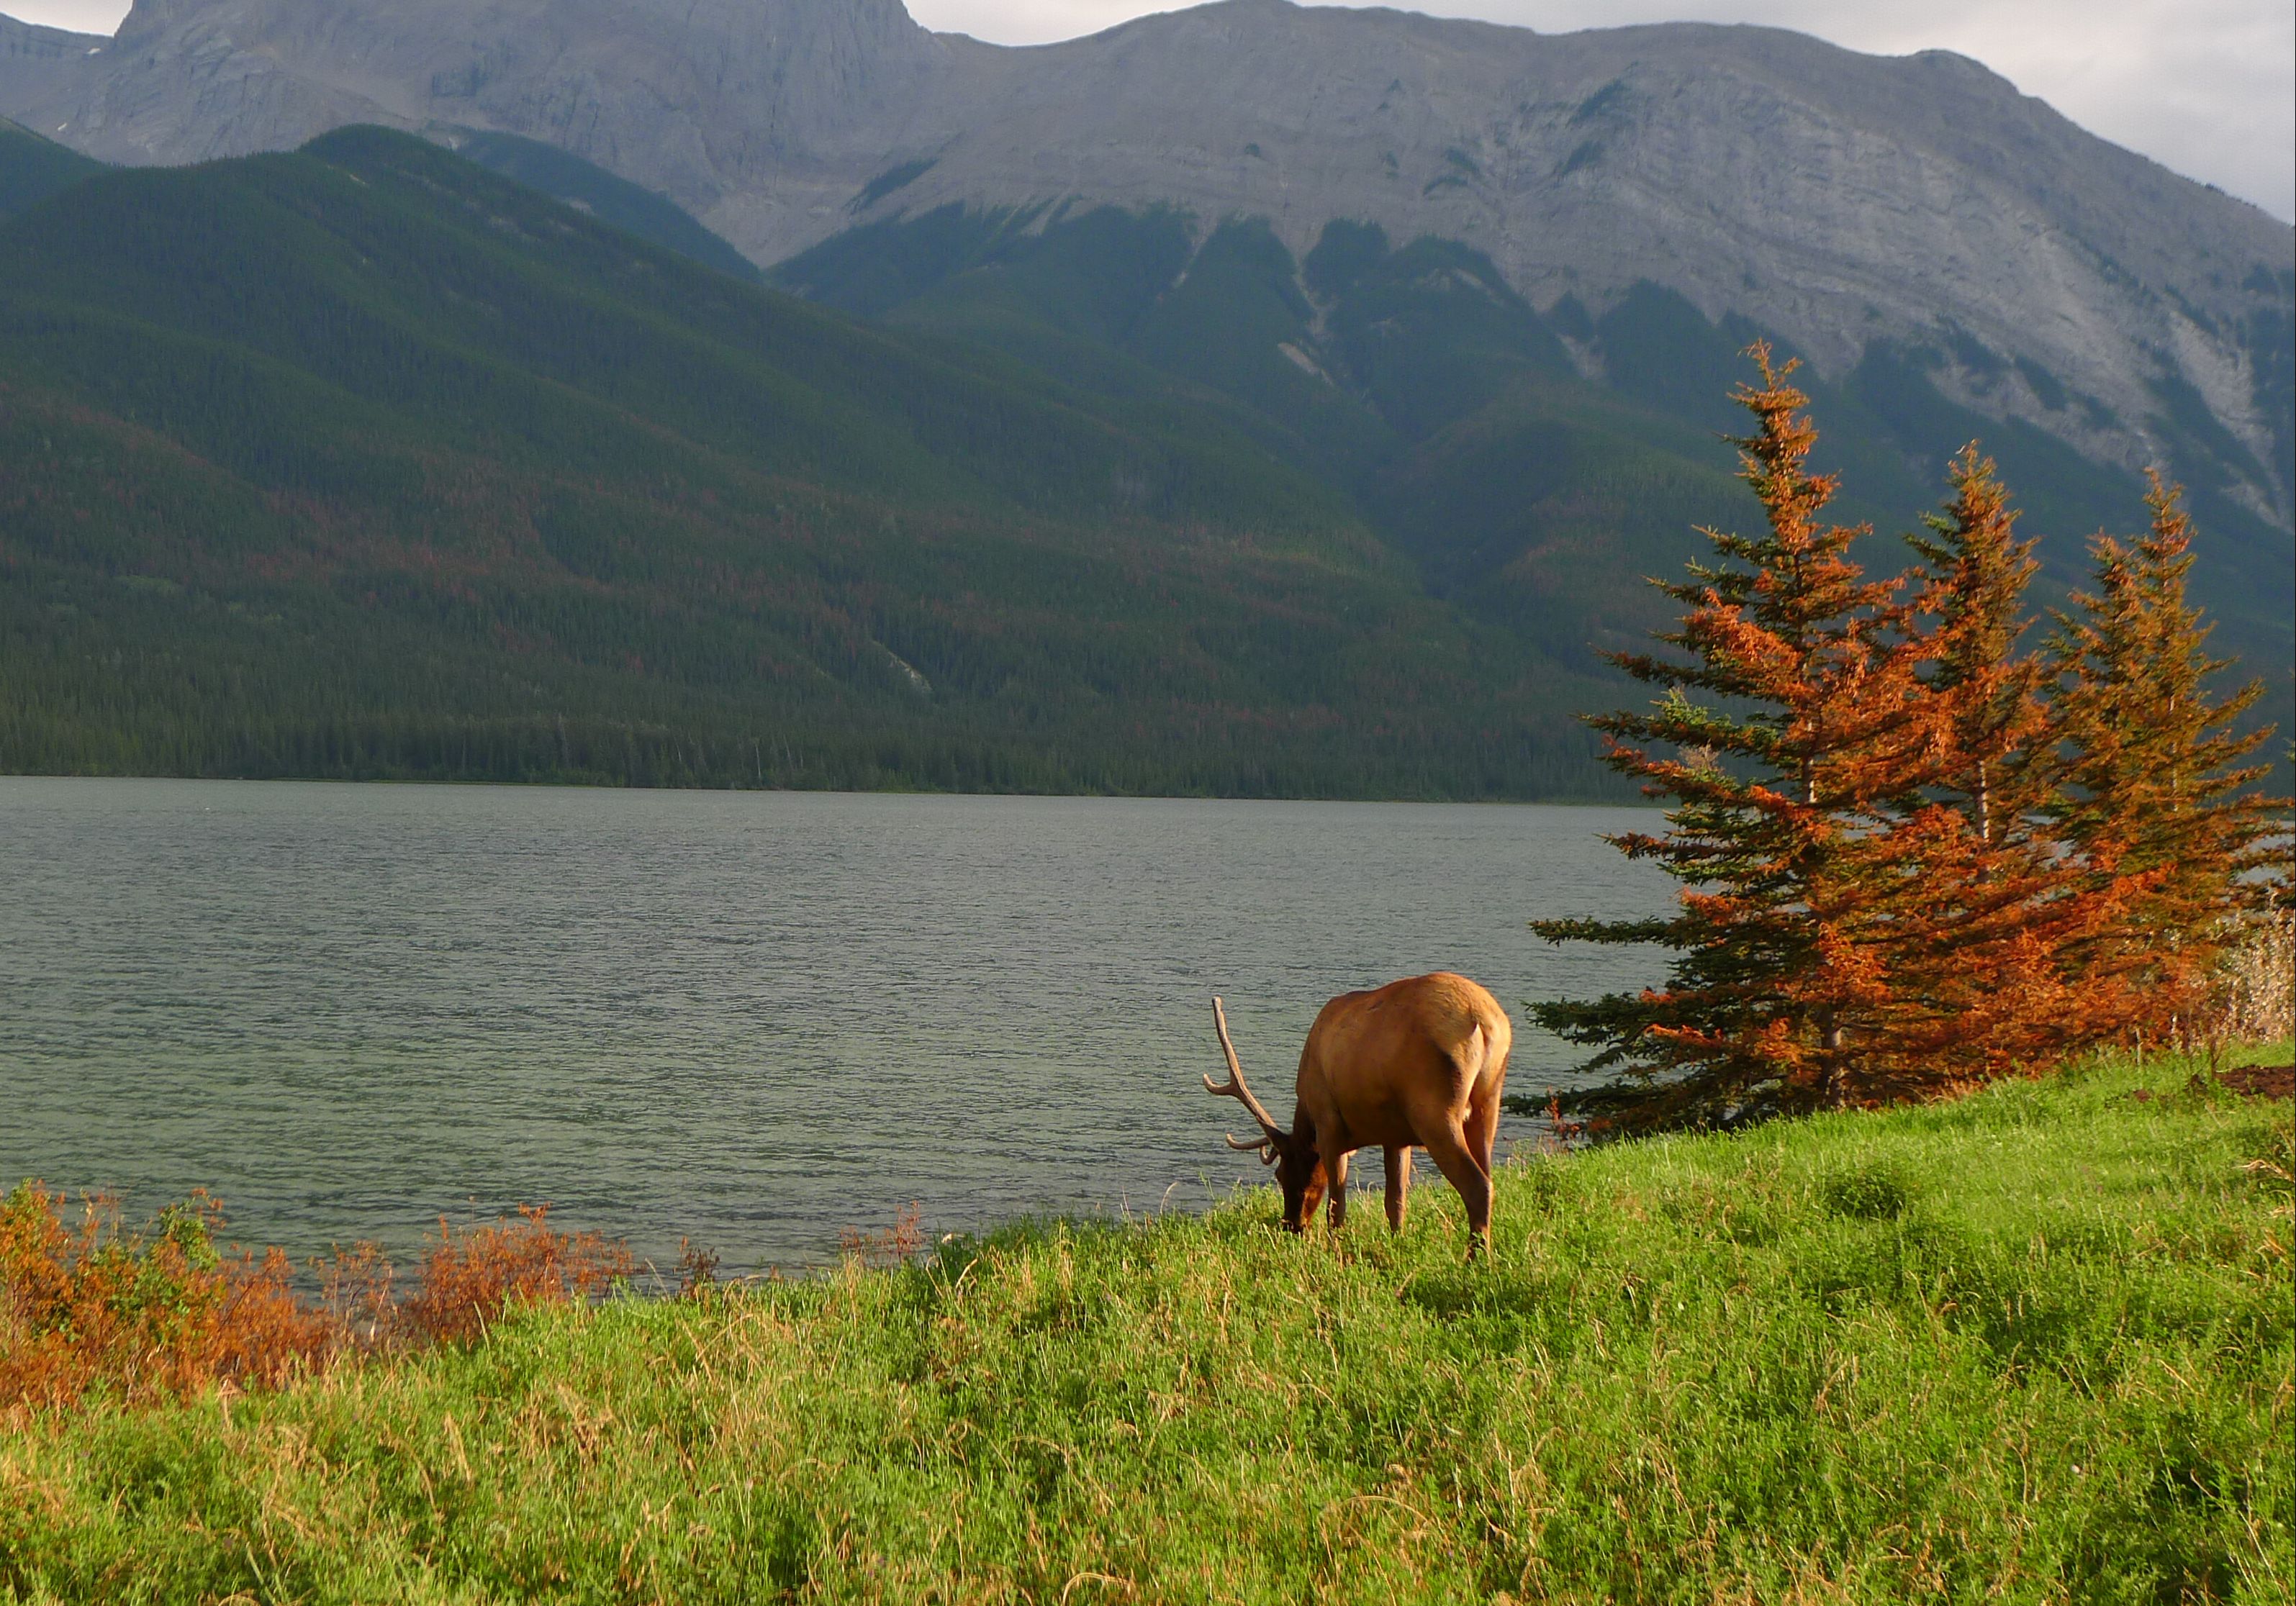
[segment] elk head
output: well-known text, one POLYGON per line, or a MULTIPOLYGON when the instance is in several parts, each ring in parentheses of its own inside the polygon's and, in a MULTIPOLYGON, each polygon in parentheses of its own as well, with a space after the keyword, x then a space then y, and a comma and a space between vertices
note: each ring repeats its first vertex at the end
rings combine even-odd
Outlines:
POLYGON ((1233 1150, 1257 1151, 1263 1165, 1272 1165, 1284 1200, 1284 1225, 1297 1233, 1320 1204, 1328 1182, 1311 1130, 1285 1131, 1278 1126, 1247 1086, 1227 1030, 1222 1001, 1216 996, 1213 1003, 1217 1035, 1229 1069, 1229 1080, 1218 1085, 1208 1075, 1202 1078, 1207 1090, 1216 1095, 1235 1098, 1249 1111, 1262 1132, 1258 1139, 1240 1139, 1229 1134, 1225 1140, 1233 1150))

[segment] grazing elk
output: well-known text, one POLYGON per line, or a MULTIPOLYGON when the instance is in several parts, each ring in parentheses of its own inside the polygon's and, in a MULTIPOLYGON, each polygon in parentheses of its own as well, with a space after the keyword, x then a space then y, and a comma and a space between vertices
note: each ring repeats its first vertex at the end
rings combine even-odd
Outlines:
POLYGON ((1259 1140, 1226 1139, 1234 1149, 1259 1151, 1263 1164, 1273 1165, 1284 1198, 1285 1225, 1300 1232, 1329 1191, 1331 1225, 1344 1225, 1348 1159, 1358 1147, 1380 1145, 1386 1160, 1386 1212, 1391 1231, 1401 1231, 1406 1208, 1412 1146, 1423 1147, 1464 1203, 1471 1230, 1469 1257, 1488 1247, 1493 1150, 1513 1032, 1507 1014, 1488 990, 1461 974, 1437 972, 1332 998, 1313 1023, 1299 1063, 1293 1128, 1282 1130, 1246 1086, 1218 997, 1213 1000, 1216 1028, 1230 1073, 1225 1086, 1202 1078, 1209 1091, 1242 1102, 1263 1131, 1259 1140))

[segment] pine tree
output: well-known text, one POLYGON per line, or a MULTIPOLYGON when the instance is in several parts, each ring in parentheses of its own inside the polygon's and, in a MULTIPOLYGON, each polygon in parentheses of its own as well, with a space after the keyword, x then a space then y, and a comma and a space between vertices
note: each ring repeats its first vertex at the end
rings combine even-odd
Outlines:
POLYGON ((2130 545, 2101 535, 2093 544, 2096 591, 2077 594, 2051 638, 2050 724, 2063 743, 2050 759, 2053 823, 2094 884, 2117 878, 2136 889, 2117 927, 2077 956, 2074 979, 2089 987, 2134 978, 2128 1022, 2163 1030, 2193 1004, 2214 960, 2236 934, 2236 915, 2264 894, 2247 873, 2267 866, 2283 804, 2253 790, 2267 766, 2244 763, 2270 736, 2269 727, 2240 731, 2239 721, 2264 692, 2254 681, 2218 701, 2207 683, 2229 664, 2205 652, 2209 627, 2185 597, 2192 530, 2178 488, 2168 485, 2151 475, 2151 529, 2130 545))
POLYGON ((1679 628, 1658 638, 1688 654, 1687 662, 1629 652, 1611 656, 1633 677, 1669 690, 1649 710, 1597 717, 1611 766, 1644 781, 1646 794, 1675 799, 1664 834, 1629 832, 1610 839, 1631 857, 1653 861, 1684 886, 1677 914, 1652 921, 1549 920, 1533 924, 1548 939, 1659 945, 1675 951, 1668 985, 1639 994, 1535 1006, 1534 1018, 1570 1040, 1601 1046, 1593 1065, 1619 1067, 1648 1084, 1630 1112, 1641 1123, 1704 1119, 1838 1103, 1857 1097, 1866 1028, 1888 1002, 1884 951, 1904 901, 1890 823, 1911 810, 1935 757, 1919 655, 1901 580, 1868 580, 1849 549, 1866 530, 1822 521, 1838 481, 1807 468, 1816 432, 1801 412, 1808 399, 1759 344, 1759 386, 1742 386, 1736 397, 1755 420, 1741 447, 1742 477, 1763 504, 1767 529, 1752 537, 1702 529, 1722 561, 1692 563, 1690 579, 1661 587, 1685 609, 1679 628))

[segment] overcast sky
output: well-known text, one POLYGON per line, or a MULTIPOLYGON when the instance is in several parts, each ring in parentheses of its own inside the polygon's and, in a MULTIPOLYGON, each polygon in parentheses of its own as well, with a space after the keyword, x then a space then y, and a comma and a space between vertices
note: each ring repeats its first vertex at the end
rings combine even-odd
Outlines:
MULTIPOLYGON (((2288 0, 1444 0, 1415 9, 1559 31, 1608 25, 1682 20, 1762 23, 1797 29, 1857 50, 1894 54, 1941 46, 1974 57, 2094 132, 2260 205, 2283 220, 2296 219, 2296 7, 2288 0)), ((927 27, 1007 44, 1043 43, 1093 32, 1144 12, 1177 8, 1133 0, 907 0, 912 13, 927 27)), ((0 11, 31 20, 108 34, 127 8, 119 0, 0 0, 0 11)))

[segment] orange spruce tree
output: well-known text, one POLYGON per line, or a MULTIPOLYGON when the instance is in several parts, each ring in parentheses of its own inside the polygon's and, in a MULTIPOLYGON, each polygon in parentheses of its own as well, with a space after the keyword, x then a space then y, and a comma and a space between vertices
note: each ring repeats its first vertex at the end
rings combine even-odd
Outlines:
POLYGON ((1949 467, 1952 500, 1909 541, 1924 561, 1917 607, 1933 623, 1923 643, 1931 761, 1921 800, 1868 845, 1897 903, 1886 924, 1884 977, 1861 1086, 1872 1097, 1909 1097, 2051 1063, 2087 1039, 2095 1020, 2096 987, 2070 986, 2075 959, 2108 943, 2137 887, 2128 875, 2088 876, 2066 860, 2046 815, 2048 733, 2042 660, 2020 650, 2023 592, 2036 569, 2031 541, 2016 538, 2007 490, 1972 442, 1949 467))
POLYGON ((2113 881, 2131 890, 2109 933, 2071 955, 2067 974, 2093 998, 2099 1037, 2126 1026, 2167 1031, 2196 1003, 2212 965, 2237 931, 2236 914, 2266 894, 2250 872, 2267 865, 2285 805, 2254 790, 2267 767, 2244 762, 2271 736, 2269 726, 2241 731, 2238 722, 2264 692, 2254 680, 2218 701, 2207 683, 2230 663, 2205 651, 2210 628, 2185 596, 2193 529, 2180 492, 2152 474, 2147 500, 2152 516, 2148 532, 2129 545, 2102 535, 2092 544, 2096 590, 2076 594, 2051 638, 2050 725, 2062 742, 2050 758, 2051 820, 2094 888, 2113 881))
POLYGON ((2040 696, 2044 668, 2038 658, 2017 651, 2029 620, 2019 617, 2026 589, 2039 563, 2031 556, 2035 541, 2017 538, 2007 489, 1972 441, 1948 467, 1953 496, 1944 514, 1924 516, 1925 531, 1909 539, 1925 566, 1919 607, 1937 621, 1930 638, 1928 684, 1939 701, 1931 714, 1939 723, 1939 792, 1957 804, 1980 843, 1989 846, 2015 837, 2028 823, 2027 811, 2037 805, 2030 756, 2047 718, 2040 696))
POLYGON ((1534 1019, 1568 1039, 1600 1048, 1592 1065, 1620 1069, 1643 1084, 1624 1112, 1636 1125, 1721 1119, 1862 1100, 1871 1027, 1889 1002, 1887 952, 1905 915, 1904 840, 1888 828, 1919 806, 1918 789, 1935 765, 1931 701, 1918 673, 1923 656, 1900 580, 1869 580, 1849 551, 1864 530, 1824 520, 1838 481, 1807 466, 1816 432, 1802 412, 1808 401, 1764 345, 1752 347, 1761 381, 1738 390, 1755 426, 1738 444, 1743 478, 1763 505, 1767 529, 1750 537, 1704 529, 1721 561, 1692 563, 1690 579, 1661 587, 1685 609, 1678 628, 1658 637, 1688 656, 1611 655, 1634 677, 1668 690, 1648 710, 1596 717, 1612 767, 1643 780, 1646 794, 1673 799, 1664 833, 1628 832, 1610 839, 1631 857, 1653 861, 1683 886, 1676 915, 1647 921, 1543 920, 1532 927, 1548 939, 1659 945, 1674 951, 1668 983, 1637 993, 1533 1006, 1534 1019))

